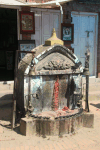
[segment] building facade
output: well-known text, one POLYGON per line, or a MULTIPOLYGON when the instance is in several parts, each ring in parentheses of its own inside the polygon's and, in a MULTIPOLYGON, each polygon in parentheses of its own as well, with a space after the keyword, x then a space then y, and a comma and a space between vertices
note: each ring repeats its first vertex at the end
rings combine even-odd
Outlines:
MULTIPOLYGON (((51 37, 53 28, 55 28, 57 35, 60 39, 61 30, 60 32, 61 18, 60 9, 58 8, 54 9, 53 7, 48 5, 43 8, 34 7, 26 6, 22 6, 22 4, 21 4, 17 6, 13 4, 9 5, 5 4, 6 5, 1 5, 0 10, 0 34, 1 38, 0 45, 0 81, 14 80, 14 76, 15 60, 16 50, 30 50, 42 44, 44 44, 45 40, 51 37), (20 15, 21 12, 33 13, 34 15, 34 21, 33 23, 35 27, 35 29, 34 33, 26 32, 27 33, 21 32, 21 20, 22 22, 20 15), (22 49, 20 48, 23 47, 22 49)), ((41 3, 41 1, 38 1, 38 3, 41 3)), ((18 56, 22 58, 22 55, 18 56)))
POLYGON ((63 5, 63 13, 64 11, 63 19, 63 23, 75 24, 74 25, 74 42, 70 44, 68 42, 64 42, 67 47, 72 47, 74 50, 74 52, 82 62, 84 67, 85 56, 85 52, 87 48, 90 50, 90 75, 93 76, 100 77, 100 40, 100 18, 100 3, 98 0, 94 1, 94 0, 89 1, 83 0, 75 0, 77 1, 72 1, 68 3, 63 5))
POLYGON ((62 38, 61 36, 62 32, 61 23, 67 24, 69 25, 73 24, 74 28, 73 33, 73 42, 64 41, 64 45, 69 48, 73 50, 76 55, 80 60, 81 61, 83 66, 84 66, 85 56, 86 49, 89 49, 91 54, 90 55, 90 74, 91 76, 100 77, 100 46, 99 42, 100 38, 99 31, 100 33, 100 23, 99 19, 100 13, 100 5, 98 1, 99 0, 97 0, 94 5, 94 0, 89 1, 87 4, 85 0, 77 0, 68 2, 68 1, 63 0, 65 4, 61 3, 60 2, 60 7, 52 0, 19 0, 13 3, 14 4, 9 5, 5 3, 5 5, 0 5, 0 33, 1 38, 0 45, 0 81, 9 80, 14 80, 14 74, 15 60, 16 50, 25 50, 29 50, 40 45, 45 43, 43 42, 51 36, 53 28, 55 28, 56 32, 58 38, 62 38), (34 13, 34 20, 35 32, 33 33, 22 33, 21 30, 21 23, 20 12, 34 13), (62 18, 62 12, 63 12, 63 21, 62 18), (39 3, 42 5, 35 5, 39 3), (52 2, 52 4, 47 2, 52 2), (61 9, 64 10, 61 12, 61 9), (21 49, 21 45, 23 48, 21 49), (45 5, 43 4, 48 3, 45 5), (26 46, 25 44, 26 41, 26 46), (29 49, 27 48, 30 47, 29 49))

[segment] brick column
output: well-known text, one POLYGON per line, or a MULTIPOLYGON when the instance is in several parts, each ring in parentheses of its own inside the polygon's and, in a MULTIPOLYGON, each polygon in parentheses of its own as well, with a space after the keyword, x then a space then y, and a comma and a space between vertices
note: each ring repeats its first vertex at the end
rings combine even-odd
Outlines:
MULTIPOLYGON (((31 40, 31 34, 22 34, 22 40, 31 40)), ((21 10, 24 11, 30 12, 30 7, 22 7, 21 10)))

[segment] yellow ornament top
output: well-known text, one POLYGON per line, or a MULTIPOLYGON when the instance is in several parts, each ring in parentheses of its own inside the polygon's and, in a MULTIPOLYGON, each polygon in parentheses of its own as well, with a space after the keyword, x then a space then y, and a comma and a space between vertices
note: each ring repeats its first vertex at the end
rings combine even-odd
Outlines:
POLYGON ((45 41, 45 45, 50 46, 56 44, 64 45, 64 42, 58 38, 57 39, 55 28, 53 28, 53 30, 51 38, 50 38, 45 41))

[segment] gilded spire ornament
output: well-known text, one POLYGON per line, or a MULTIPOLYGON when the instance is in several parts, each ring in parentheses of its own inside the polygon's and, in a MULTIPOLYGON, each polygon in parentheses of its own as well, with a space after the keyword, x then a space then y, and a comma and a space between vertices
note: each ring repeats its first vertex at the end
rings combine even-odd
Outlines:
POLYGON ((51 38, 50 38, 45 41, 45 45, 50 46, 51 46, 55 44, 65 45, 64 44, 64 42, 58 38, 57 39, 55 28, 53 28, 53 30, 51 38))

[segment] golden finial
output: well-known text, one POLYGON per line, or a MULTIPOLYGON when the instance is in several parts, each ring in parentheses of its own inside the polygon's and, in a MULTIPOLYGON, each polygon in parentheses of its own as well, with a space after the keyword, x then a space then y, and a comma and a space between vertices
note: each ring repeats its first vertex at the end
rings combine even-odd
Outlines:
POLYGON ((58 38, 57 39, 55 28, 53 28, 53 30, 51 38, 50 38, 45 41, 45 45, 50 46, 56 44, 64 45, 64 42, 58 38))

